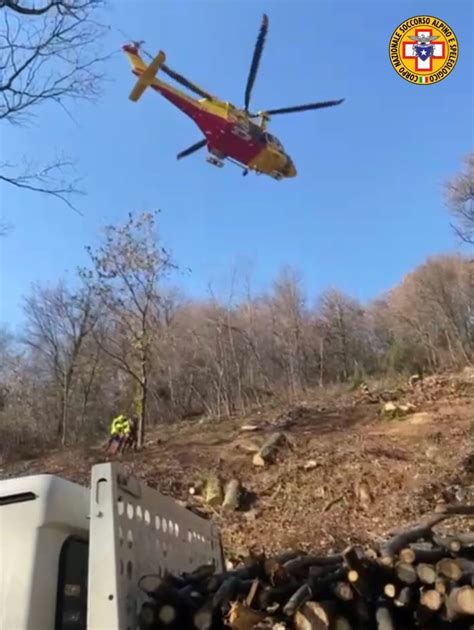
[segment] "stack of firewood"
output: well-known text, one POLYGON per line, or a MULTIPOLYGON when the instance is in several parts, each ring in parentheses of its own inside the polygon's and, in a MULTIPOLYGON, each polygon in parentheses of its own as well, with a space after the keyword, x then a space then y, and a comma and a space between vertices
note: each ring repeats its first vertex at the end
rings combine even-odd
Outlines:
POLYGON ((474 531, 440 536, 433 531, 434 526, 454 514, 474 515, 474 507, 456 507, 433 515, 417 526, 396 532, 392 537, 368 549, 350 546, 340 553, 316 555, 294 551, 271 557, 250 555, 241 565, 221 574, 216 574, 212 566, 206 565, 191 573, 178 576, 144 576, 138 585, 150 598, 141 608, 139 624, 140 630, 161 628, 209 630, 224 628, 246 629, 348 630, 353 629, 370 630, 457 628, 474 629, 474 531))

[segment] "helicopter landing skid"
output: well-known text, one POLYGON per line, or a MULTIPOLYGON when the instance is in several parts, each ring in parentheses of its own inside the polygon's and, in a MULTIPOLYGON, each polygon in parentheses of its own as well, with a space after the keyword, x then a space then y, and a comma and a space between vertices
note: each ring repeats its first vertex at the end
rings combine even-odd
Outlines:
POLYGON ((217 167, 221 168, 224 166, 224 162, 218 158, 212 155, 208 155, 206 158, 206 161, 211 164, 217 167))

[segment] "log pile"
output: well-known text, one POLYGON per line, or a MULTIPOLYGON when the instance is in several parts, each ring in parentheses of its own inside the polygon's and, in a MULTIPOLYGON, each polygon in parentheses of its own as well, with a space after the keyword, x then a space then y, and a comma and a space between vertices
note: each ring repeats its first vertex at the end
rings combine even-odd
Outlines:
POLYGON ((273 557, 250 555, 241 565, 217 575, 212 565, 205 565, 189 574, 157 576, 144 576, 138 584, 150 599, 143 604, 139 618, 140 630, 152 630, 160 628, 207 630, 230 628, 237 630, 281 630, 293 628, 297 630, 375 630, 456 628, 474 630, 474 531, 445 535, 435 534, 434 527, 452 515, 474 515, 474 506, 446 507, 414 527, 395 532, 393 536, 367 549, 350 546, 340 553, 320 554, 292 551, 273 557))

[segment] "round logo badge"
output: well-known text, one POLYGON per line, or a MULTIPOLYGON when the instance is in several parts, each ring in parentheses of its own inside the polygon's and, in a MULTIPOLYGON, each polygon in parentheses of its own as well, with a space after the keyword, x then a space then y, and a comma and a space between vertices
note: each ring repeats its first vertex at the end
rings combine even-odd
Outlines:
POLYGON ((389 55, 392 66, 399 75, 408 82, 421 85, 434 84, 446 78, 455 67, 458 57, 458 41, 452 28, 445 22, 435 17, 419 15, 407 19, 396 28, 391 37, 389 47, 389 55))

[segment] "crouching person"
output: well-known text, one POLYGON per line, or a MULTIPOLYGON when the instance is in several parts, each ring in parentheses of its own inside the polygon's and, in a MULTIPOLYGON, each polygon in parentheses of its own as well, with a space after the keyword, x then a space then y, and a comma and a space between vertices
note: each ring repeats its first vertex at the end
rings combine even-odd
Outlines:
POLYGON ((111 424, 110 431, 110 435, 109 440, 107 446, 107 450, 113 454, 117 453, 123 445, 123 441, 124 437, 125 429, 127 425, 127 421, 126 417, 122 414, 113 419, 111 424))
POLYGON ((138 416, 134 415, 128 419, 124 428, 124 439, 122 448, 122 452, 129 448, 136 451, 138 444, 138 416))

